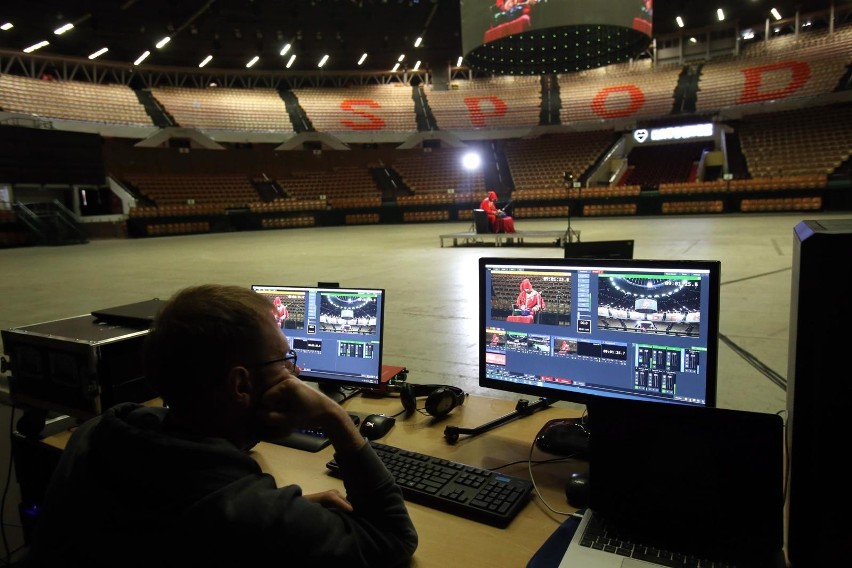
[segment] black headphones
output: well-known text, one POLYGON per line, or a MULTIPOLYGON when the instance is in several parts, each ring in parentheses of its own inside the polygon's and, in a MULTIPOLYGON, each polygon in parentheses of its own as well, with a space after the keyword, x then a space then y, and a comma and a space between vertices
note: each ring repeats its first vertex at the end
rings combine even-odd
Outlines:
POLYGON ((430 415, 437 417, 446 416, 452 409, 463 404, 467 394, 458 387, 446 385, 428 384, 419 385, 402 382, 398 384, 402 404, 406 412, 410 414, 416 411, 416 398, 426 396, 425 410, 430 415))

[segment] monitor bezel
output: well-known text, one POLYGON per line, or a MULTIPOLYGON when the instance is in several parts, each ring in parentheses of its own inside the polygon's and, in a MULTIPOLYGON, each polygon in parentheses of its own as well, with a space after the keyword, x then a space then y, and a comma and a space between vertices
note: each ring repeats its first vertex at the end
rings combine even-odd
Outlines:
POLYGON ((478 385, 483 388, 581 404, 585 404, 590 397, 597 396, 633 399, 629 396, 601 391, 585 391, 550 388, 545 386, 492 379, 486 376, 486 358, 487 354, 485 332, 489 324, 488 317, 490 298, 486 297, 486 267, 495 263, 520 266, 527 265, 559 268, 563 267, 592 268, 599 267, 604 269, 623 268, 638 269, 705 270, 709 275, 708 281, 709 289, 708 295, 707 352, 706 394, 704 404, 693 404, 679 400, 655 400, 661 403, 715 407, 717 402, 721 261, 712 260, 611 259, 591 258, 570 258, 494 257, 480 257, 478 264, 478 287, 477 291, 479 308, 478 326, 478 385))
MULTIPOLYGON (((375 388, 381 384, 383 364, 384 336, 384 318, 386 306, 386 289, 379 287, 340 286, 329 283, 321 283, 324 285, 262 284, 251 284, 250 288, 258 294, 260 289, 273 289, 283 291, 305 292, 310 294, 317 293, 324 293, 339 294, 354 293, 377 294, 379 301, 377 308, 378 314, 376 320, 378 341, 375 350, 377 365, 376 377, 365 380, 360 380, 354 377, 330 376, 319 374, 300 368, 299 376, 300 380, 326 385, 342 387, 375 388)), ((299 355, 299 350, 293 346, 293 337, 298 334, 288 332, 293 330, 282 329, 282 333, 286 336, 291 346, 299 355)))

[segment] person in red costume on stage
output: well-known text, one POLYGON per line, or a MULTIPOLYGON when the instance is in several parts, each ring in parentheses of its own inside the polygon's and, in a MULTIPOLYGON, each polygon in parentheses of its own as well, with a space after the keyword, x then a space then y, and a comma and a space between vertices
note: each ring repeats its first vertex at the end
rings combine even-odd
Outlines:
POLYGON ((502 209, 498 209, 495 204, 497 197, 495 191, 490 191, 487 196, 480 204, 480 208, 486 211, 489 219, 489 225, 492 233, 515 233, 514 221, 512 217, 507 215, 502 209))
POLYGON ((273 301, 273 313, 275 317, 276 322, 282 330, 285 326, 285 322, 289 317, 289 312, 286 305, 284 305, 279 297, 275 297, 273 301))
POLYGON ((521 311, 522 315, 533 315, 536 323, 539 323, 540 313, 545 307, 545 303, 543 298, 539 292, 533 288, 532 284, 529 279, 524 279, 520 285, 520 293, 516 301, 516 305, 521 311))

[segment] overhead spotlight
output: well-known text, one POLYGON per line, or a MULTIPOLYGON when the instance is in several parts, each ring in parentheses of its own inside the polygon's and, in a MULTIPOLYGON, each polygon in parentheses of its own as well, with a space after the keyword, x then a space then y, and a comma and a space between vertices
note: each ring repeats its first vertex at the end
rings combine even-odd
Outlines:
POLYGON ((296 59, 296 58, 295 54, 292 54, 288 61, 286 65, 286 68, 291 68, 291 67, 294 63, 296 59))
POLYGON ((693 44, 697 43, 697 39, 694 36, 689 38, 689 42, 693 44))
POLYGON ((770 11, 771 14, 775 19, 777 21, 782 19, 780 12, 777 10, 778 9, 773 7, 770 11))
POLYGON ((717 18, 720 22, 725 20, 725 16, 724 12, 722 8, 718 8, 717 11, 717 18))
POLYGON ((284 45, 280 51, 280 55, 282 55, 282 56, 289 52, 290 48, 291 50, 291 45, 292 44, 288 43, 284 45))
POLYGON ((49 45, 49 42, 43 40, 33 45, 23 49, 24 54, 25 53, 30 53, 48 45, 49 45))
POLYGON ((461 67, 463 62, 463 57, 461 56, 459 56, 457 60, 457 64, 456 65, 457 67, 461 67))
POLYGON ((357 64, 359 65, 359 66, 363 64, 367 58, 367 53, 363 53, 361 57, 359 59, 357 64))
POLYGON ((393 66, 392 70, 393 72, 397 72, 399 69, 400 65, 401 64, 397 63, 393 66))
POLYGON ((61 35, 70 30, 74 28, 74 25, 71 23, 66 23, 58 28, 52 32, 56 35, 61 35))
POLYGON ((404 60, 405 56, 405 54, 401 54, 398 58, 398 62, 402 62, 404 60))
POLYGON ((6 22, 1 25, 0 26, 0 30, 7 31, 13 28, 15 26, 10 22, 6 22))
POLYGON ((684 23, 683 19, 681 16, 677 16, 676 18, 676 22, 679 28, 683 28, 685 24, 684 23))
POLYGON ((168 35, 160 40, 155 44, 156 49, 161 49, 167 44, 168 44, 171 38, 168 35))
POLYGON ((259 60, 259 56, 255 55, 246 65, 246 68, 250 68, 256 64, 259 60))
POLYGON ((212 55, 208 55, 199 63, 198 67, 201 68, 205 67, 212 59, 212 55))
POLYGON ((329 56, 327 54, 322 57, 318 64, 318 68, 322 68, 328 60, 329 58, 329 56))
POLYGON ((108 47, 104 47, 94 52, 87 57, 91 60, 95 59, 101 55, 102 55, 108 51, 108 47))
POLYGON ((415 64, 413 68, 414 71, 418 70, 421 64, 421 62, 419 59, 415 64))
POLYGON ((416 48, 420 46, 422 42, 422 37, 417 37, 414 43, 414 47, 416 48))
POLYGON ((150 51, 146 50, 143 54, 138 57, 134 62, 134 65, 139 65, 146 59, 150 56, 150 51))

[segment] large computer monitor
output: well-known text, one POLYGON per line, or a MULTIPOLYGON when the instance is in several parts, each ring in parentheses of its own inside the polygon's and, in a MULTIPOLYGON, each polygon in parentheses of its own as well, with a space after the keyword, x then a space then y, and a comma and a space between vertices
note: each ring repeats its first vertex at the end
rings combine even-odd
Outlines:
POLYGON ((487 258, 479 259, 479 386, 584 404, 592 395, 711 407, 716 405, 720 262, 675 260, 487 258))
POLYGON ((384 290, 377 288, 342 288, 330 286, 291 286, 254 284, 251 289, 269 299, 271 308, 292 349, 297 353, 301 379, 329 385, 371 387, 379 386, 381 377, 384 303, 384 290))

